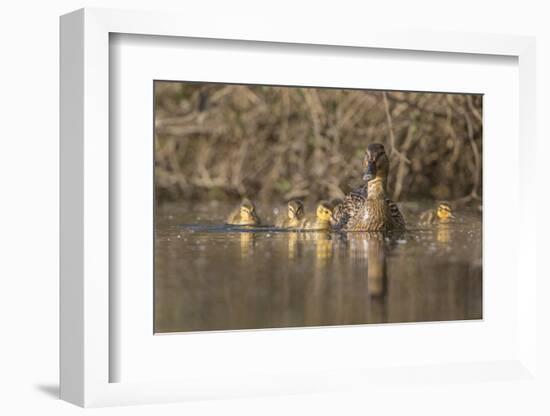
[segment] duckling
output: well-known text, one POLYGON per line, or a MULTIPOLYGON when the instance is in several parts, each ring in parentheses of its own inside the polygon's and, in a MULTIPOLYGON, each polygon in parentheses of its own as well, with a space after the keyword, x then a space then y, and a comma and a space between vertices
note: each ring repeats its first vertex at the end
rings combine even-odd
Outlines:
POLYGON ((373 143, 368 145, 364 159, 364 163, 366 170, 363 177, 364 183, 350 192, 344 199, 340 207, 335 214, 335 229, 347 231, 374 231, 368 228, 374 226, 369 224, 383 224, 373 228, 383 228, 389 230, 401 230, 405 228, 405 221, 399 209, 396 204, 385 196, 386 187, 390 164, 383 145, 379 143, 373 143), (377 191, 384 194, 383 201, 389 214, 389 218, 383 218, 378 210, 369 210, 367 202, 370 188, 370 182, 375 179, 380 180, 376 185, 377 191))
POLYGON ((428 225, 429 224, 439 223, 443 224, 451 222, 451 220, 456 219, 451 206, 448 202, 440 202, 436 209, 427 210, 420 215, 420 223, 428 225))
POLYGON ((316 211, 316 217, 313 219, 305 219, 302 223, 301 228, 307 230, 330 230, 333 223, 333 214, 332 207, 327 201, 322 201, 318 203, 316 211))
POLYGON ((244 199, 240 206, 231 213, 227 219, 226 223, 232 225, 241 225, 252 226, 260 224, 260 220, 256 213, 255 207, 253 203, 248 199, 244 199))
POLYGON ((282 228, 298 228, 304 219, 304 210, 303 203, 298 200, 290 200, 287 205, 287 217, 281 220, 277 223, 277 227, 282 228))

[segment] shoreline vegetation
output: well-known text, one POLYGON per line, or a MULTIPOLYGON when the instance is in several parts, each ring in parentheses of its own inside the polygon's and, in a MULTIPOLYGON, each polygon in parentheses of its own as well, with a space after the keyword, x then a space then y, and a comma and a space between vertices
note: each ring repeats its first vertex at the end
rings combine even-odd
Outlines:
POLYGON ((266 203, 272 201, 280 203, 297 198, 307 201, 340 198, 362 182, 364 153, 368 144, 374 142, 384 143, 390 162, 388 196, 397 201, 448 200, 457 205, 481 205, 482 175, 482 95, 281 87, 155 81, 155 191, 158 204, 167 201, 233 201, 246 197, 266 203))

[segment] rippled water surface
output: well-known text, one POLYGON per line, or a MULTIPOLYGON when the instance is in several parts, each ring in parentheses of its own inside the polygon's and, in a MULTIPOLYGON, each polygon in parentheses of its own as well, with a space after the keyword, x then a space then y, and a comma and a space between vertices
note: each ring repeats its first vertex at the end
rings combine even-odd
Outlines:
MULTIPOLYGON (((280 231, 269 227, 252 230, 222 225, 233 205, 187 205, 165 204, 157 209, 155 257, 155 332, 170 332, 335 325, 478 319, 482 318, 482 262, 481 215, 475 211, 457 211, 458 223, 420 227, 415 222, 424 205, 405 204, 402 208, 408 223, 408 231, 402 235, 385 237, 378 234, 280 231)), ((258 208, 266 223, 274 223, 276 211, 258 208)))

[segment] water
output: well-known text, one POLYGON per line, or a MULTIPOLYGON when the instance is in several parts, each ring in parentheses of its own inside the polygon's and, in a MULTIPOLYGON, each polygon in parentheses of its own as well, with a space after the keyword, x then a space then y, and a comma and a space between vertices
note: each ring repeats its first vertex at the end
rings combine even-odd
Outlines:
MULTIPOLYGON (((155 256, 155 332, 172 332, 362 324, 482 319, 482 250, 480 214, 472 211, 457 211, 458 223, 420 227, 414 222, 423 206, 409 203, 402 207, 408 223, 408 231, 402 235, 388 237, 367 233, 293 232, 270 229, 250 230, 223 225, 224 219, 234 206, 216 205, 201 206, 166 204, 158 208, 155 256)), ((267 222, 274 221, 274 214, 265 209, 258 209, 267 222)))

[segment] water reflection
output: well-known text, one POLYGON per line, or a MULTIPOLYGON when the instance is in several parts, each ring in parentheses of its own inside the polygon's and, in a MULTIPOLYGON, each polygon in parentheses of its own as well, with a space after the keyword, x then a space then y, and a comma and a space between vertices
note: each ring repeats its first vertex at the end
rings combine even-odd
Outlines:
MULTIPOLYGON (((481 221, 477 216, 468 217, 460 224, 442 224, 422 229, 413 229, 402 235, 387 236, 377 233, 347 233, 284 231, 271 229, 257 230, 226 229, 215 224, 196 224, 196 220, 187 215, 195 210, 182 210, 178 207, 168 207, 159 211, 156 239, 155 286, 155 332, 168 332, 333 325, 466 319, 480 319, 482 314, 481 221)), ((216 211, 205 216, 215 219, 216 211)))
POLYGON ((347 252, 350 263, 350 269, 355 273, 362 274, 365 276, 367 285, 367 294, 372 297, 383 297, 386 292, 387 279, 386 262, 386 255, 387 247, 385 237, 382 233, 372 232, 367 233, 348 233, 340 235, 340 240, 347 252))
POLYGON ((436 238, 439 243, 445 244, 450 243, 451 237, 451 229, 449 225, 450 224, 445 224, 441 223, 436 225, 436 238))
POLYGON ((255 238, 256 234, 252 232, 245 232, 239 232, 240 244, 240 248, 241 258, 248 258, 254 255, 255 238))

